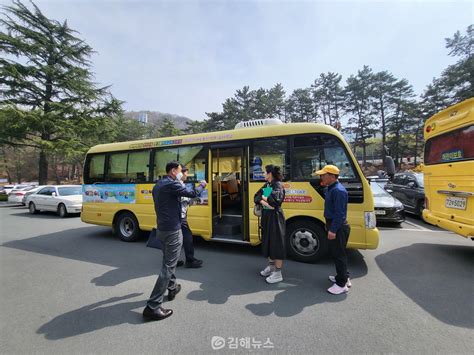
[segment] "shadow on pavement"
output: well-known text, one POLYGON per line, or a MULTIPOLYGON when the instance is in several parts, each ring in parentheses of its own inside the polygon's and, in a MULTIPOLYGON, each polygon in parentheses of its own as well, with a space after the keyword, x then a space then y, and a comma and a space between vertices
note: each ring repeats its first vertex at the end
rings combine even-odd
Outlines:
POLYGON ((466 328, 474 328, 474 307, 472 299, 474 292, 474 286, 472 272, 474 265, 474 248, 470 246, 437 244, 429 244, 419 243, 389 251, 384 254, 378 255, 375 259, 379 267, 396 286, 417 304, 434 317, 445 323, 466 328))
MULTIPOLYGON (((27 218, 35 219, 39 218, 40 219, 60 219, 60 218, 56 212, 48 211, 43 211, 45 212, 40 212, 36 214, 30 214, 29 212, 17 213, 12 213, 11 216, 27 218)), ((69 218, 80 217, 80 213, 69 213, 65 218, 69 218)), ((23 208, 20 209, 24 209, 24 206, 23 208)))
POLYGON ((119 303, 111 305, 110 304, 143 295, 140 293, 135 293, 120 297, 115 297, 99 302, 68 312, 56 317, 47 323, 41 326, 37 331, 38 334, 44 334, 45 338, 51 340, 57 340, 66 338, 99 330, 107 327, 114 326, 126 323, 133 324, 143 324, 142 314, 132 310, 143 306, 143 301, 127 302, 119 303))
MULTIPOLYGON (((204 267, 200 269, 177 268, 177 278, 194 282, 200 285, 200 289, 188 292, 187 299, 197 302, 206 302, 210 304, 224 304, 232 297, 252 294, 269 290, 280 291, 271 303, 248 304, 243 307, 257 316, 266 316, 272 313, 280 317, 289 317, 302 312, 304 308, 325 302, 340 302, 347 296, 332 296, 325 291, 331 285, 327 278, 329 274, 334 274, 334 266, 331 260, 326 259, 317 264, 307 264, 295 262, 290 260, 286 261, 283 270, 284 282, 274 285, 268 285, 258 272, 265 267, 266 261, 260 254, 260 248, 238 245, 207 242, 199 238, 195 238, 196 257, 204 260, 204 267)), ((147 248, 144 241, 133 243, 121 242, 113 237, 110 228, 93 226, 74 229, 5 243, 1 246, 16 249, 113 267, 113 269, 92 278, 91 283, 100 286, 114 286, 129 280, 157 275, 160 271, 162 254, 159 250, 147 248)), ((140 322, 132 309, 144 306, 143 300, 104 307, 100 306, 122 299, 118 298, 87 306, 59 316, 41 327, 38 331, 49 339, 57 339, 87 332, 125 322, 131 323, 140 322), (105 319, 95 321, 101 317, 105 319)), ((367 266, 362 255, 357 250, 348 250, 350 274, 354 280, 367 274, 367 266)), ((148 289, 139 291, 151 292, 155 280, 154 277, 148 289)))

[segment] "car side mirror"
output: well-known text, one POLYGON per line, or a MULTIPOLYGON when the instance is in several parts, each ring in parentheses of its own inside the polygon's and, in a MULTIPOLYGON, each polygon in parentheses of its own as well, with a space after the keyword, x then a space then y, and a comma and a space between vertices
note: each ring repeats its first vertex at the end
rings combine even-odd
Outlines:
POLYGON ((412 181, 410 182, 408 182, 407 186, 412 189, 416 188, 416 183, 412 181))
POLYGON ((56 197, 57 195, 57 193, 56 192, 52 192, 52 197, 56 197))

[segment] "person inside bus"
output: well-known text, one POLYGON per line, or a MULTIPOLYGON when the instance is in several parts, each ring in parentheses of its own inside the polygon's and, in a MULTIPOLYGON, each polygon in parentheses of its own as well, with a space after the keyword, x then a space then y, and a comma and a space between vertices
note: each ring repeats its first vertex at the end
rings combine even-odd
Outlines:
MULTIPOLYGON (((181 199, 181 228, 183 236, 183 245, 184 253, 181 249, 181 254, 180 258, 183 258, 183 253, 186 260, 179 260, 177 264, 178 267, 184 265, 188 268, 201 268, 203 261, 195 258, 194 255, 193 237, 192 232, 188 224, 187 219, 187 214, 189 206, 193 205, 194 199, 187 197, 183 196, 181 199)), ((181 182, 183 186, 188 177, 188 170, 186 166, 182 165, 182 175, 181 182)))
POLYGON ((340 294, 347 293, 352 284, 348 276, 346 248, 350 233, 350 227, 346 220, 347 216, 348 194, 344 186, 338 180, 340 172, 336 166, 332 165, 327 165, 322 169, 315 172, 314 175, 320 175, 322 184, 327 187, 327 191, 325 195, 324 214, 326 221, 326 228, 328 235, 328 242, 330 254, 334 260, 336 271, 336 276, 329 276, 329 280, 335 284, 326 291, 332 294, 340 294))
POLYGON ((172 315, 173 311, 162 307, 165 292, 168 288, 168 301, 172 301, 182 288, 176 281, 175 272, 183 241, 181 225, 181 197, 185 197, 194 198, 198 197, 207 185, 206 181, 201 181, 200 185, 194 189, 188 189, 180 182, 182 177, 182 168, 179 162, 172 161, 166 164, 166 176, 156 182, 152 192, 155 210, 157 217, 157 238, 161 241, 163 254, 162 268, 143 313, 144 320, 162 320, 172 315))
POLYGON ((282 182, 283 177, 279 166, 267 165, 265 168, 265 178, 266 182, 264 186, 258 190, 254 197, 255 204, 261 204, 263 208, 261 220, 262 234, 262 248, 263 254, 268 260, 268 264, 265 269, 260 272, 260 276, 266 277, 266 283, 274 283, 281 282, 283 279, 281 271, 286 254, 285 247, 285 217, 281 207, 285 197, 285 192, 282 182))

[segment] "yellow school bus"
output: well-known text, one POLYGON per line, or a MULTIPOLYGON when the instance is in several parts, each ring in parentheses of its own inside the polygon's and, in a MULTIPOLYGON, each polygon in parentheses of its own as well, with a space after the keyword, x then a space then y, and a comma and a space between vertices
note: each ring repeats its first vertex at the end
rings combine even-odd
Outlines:
POLYGON ((318 178, 312 176, 313 172, 328 164, 335 164, 341 171, 339 178, 349 192, 348 221, 352 226, 348 247, 366 249, 376 249, 379 241, 379 232, 375 226, 374 202, 370 187, 348 145, 338 131, 327 125, 308 123, 284 124, 276 119, 241 122, 233 130, 99 145, 91 148, 86 156, 84 168, 83 202, 82 221, 93 224, 111 226, 118 237, 125 241, 135 241, 140 235, 140 231, 150 231, 156 224, 152 193, 154 182, 166 175, 165 166, 168 161, 177 160, 189 168, 189 185, 204 179, 210 183, 188 212, 188 220, 194 234, 207 240, 255 245, 261 244, 257 218, 253 213, 253 196, 264 183, 264 170, 266 165, 272 164, 280 166, 285 177, 283 183, 286 190, 286 196, 283 207, 287 222, 287 250, 290 257, 299 261, 312 262, 322 257, 327 252, 327 239, 324 227, 324 193, 318 178))
POLYGON ((443 110, 426 121, 424 129, 425 145, 423 174, 424 172, 425 209, 422 217, 428 222, 466 237, 474 238, 474 99, 472 98, 443 110))

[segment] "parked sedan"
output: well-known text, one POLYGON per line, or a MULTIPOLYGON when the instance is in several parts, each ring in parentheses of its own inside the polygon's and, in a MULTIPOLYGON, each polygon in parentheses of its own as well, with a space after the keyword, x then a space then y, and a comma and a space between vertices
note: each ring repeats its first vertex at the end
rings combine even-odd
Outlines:
POLYGON ((402 203, 392 196, 386 191, 376 182, 371 182, 370 185, 373 193, 374 199, 374 203, 376 219, 377 222, 383 222, 402 223, 405 219, 404 207, 402 203))
POLYGON ((22 200, 26 193, 35 189, 35 187, 33 186, 27 186, 25 187, 21 187, 12 189, 8 194, 8 202, 11 203, 15 203, 22 204, 22 200))
POLYGON ((46 186, 42 185, 41 186, 37 186, 30 190, 26 191, 21 201, 22 205, 27 206, 29 201, 28 202, 28 197, 33 194, 40 190, 42 188, 46 186))
POLYGON ((82 185, 48 185, 50 186, 45 186, 33 194, 28 197, 28 207, 31 214, 35 214, 41 211, 52 211, 57 212, 58 215, 63 218, 72 213, 80 213, 82 208, 82 185))
POLYGON ((19 189, 31 186, 27 184, 17 184, 15 185, 4 185, 0 192, 1 194, 5 194, 8 195, 11 191, 15 189, 19 189))
POLYGON ((424 201, 425 197, 424 192, 424 188, 423 173, 404 172, 402 173, 395 174, 393 180, 385 185, 385 190, 400 201, 404 206, 406 211, 417 215, 421 217, 424 207, 424 201))

